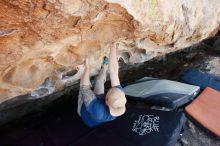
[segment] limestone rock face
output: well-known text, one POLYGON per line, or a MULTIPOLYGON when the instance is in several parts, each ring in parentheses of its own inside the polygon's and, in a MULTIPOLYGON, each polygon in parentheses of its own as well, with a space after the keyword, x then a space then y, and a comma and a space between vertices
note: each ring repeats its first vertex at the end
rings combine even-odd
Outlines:
POLYGON ((156 56, 177 50, 194 44, 204 39, 214 35, 220 28, 220 0, 172 0, 170 1, 164 0, 96 0, 2 0, 0 2, 0 70, 0 103, 16 96, 28 93, 37 98, 63 89, 66 86, 71 85, 79 79, 83 69, 82 64, 84 59, 88 57, 93 69, 91 74, 96 74, 97 70, 100 68, 103 56, 108 55, 109 49, 109 45, 114 41, 119 42, 118 55, 127 63, 138 63, 146 61, 156 56))

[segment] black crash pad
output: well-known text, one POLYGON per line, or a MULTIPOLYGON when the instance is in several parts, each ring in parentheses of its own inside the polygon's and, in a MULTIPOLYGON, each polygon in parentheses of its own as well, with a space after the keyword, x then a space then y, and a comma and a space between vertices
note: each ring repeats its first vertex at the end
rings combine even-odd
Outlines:
POLYGON ((174 146, 178 139, 183 125, 185 121, 185 117, 182 112, 168 111, 164 111, 148 109, 127 109, 127 112, 122 116, 115 120, 101 125, 95 128, 91 131, 86 134, 74 143, 73 145, 86 146, 92 145, 93 146, 136 146, 174 146))
POLYGON ((30 123, 24 127, 20 127, 14 128, 3 133, 0 132, 0 137, 1 145, 8 146, 37 146, 41 145, 48 146, 173 146, 176 142, 179 137, 180 132, 185 119, 183 112, 169 111, 163 111, 147 109, 132 109, 128 108, 126 112, 123 116, 119 117, 115 120, 110 122, 104 123, 94 128, 90 128, 86 126, 78 115, 75 107, 74 110, 66 112, 60 112, 54 116, 50 115, 45 119, 39 120, 34 120, 30 123))

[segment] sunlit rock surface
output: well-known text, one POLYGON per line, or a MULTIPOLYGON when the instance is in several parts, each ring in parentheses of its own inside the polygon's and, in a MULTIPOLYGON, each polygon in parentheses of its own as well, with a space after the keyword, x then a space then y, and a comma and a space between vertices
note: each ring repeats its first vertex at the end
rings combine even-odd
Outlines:
POLYGON ((91 74, 96 74, 97 70, 100 68, 103 56, 108 55, 110 42, 116 41, 119 42, 119 55, 127 63, 138 63, 143 62, 157 56, 190 46, 206 38, 214 35, 220 28, 220 0, 168 0, 110 0, 106 1, 102 0, 7 0, 1 0, 0 5, 0 103, 16 96, 28 93, 35 98, 47 95, 53 92, 62 90, 66 86, 74 84, 79 78, 83 70, 82 64, 84 59, 88 56, 93 69, 91 74))

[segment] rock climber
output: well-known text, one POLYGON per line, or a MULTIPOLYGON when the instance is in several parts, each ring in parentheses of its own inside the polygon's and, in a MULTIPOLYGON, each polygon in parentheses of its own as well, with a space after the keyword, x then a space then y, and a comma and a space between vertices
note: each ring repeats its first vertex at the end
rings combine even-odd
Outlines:
POLYGON ((114 43, 111 46, 110 50, 109 59, 105 57, 102 64, 102 67, 96 79, 96 82, 94 87, 94 91, 91 90, 90 73, 90 67, 88 59, 86 59, 84 64, 85 68, 80 80, 80 87, 78 101, 78 110, 77 108, 78 113, 84 122, 88 127, 93 127, 98 125, 104 122, 111 121, 124 114, 126 109, 125 105, 127 101, 124 93, 120 84, 120 82, 118 74, 119 67, 117 57, 117 45, 118 44, 114 43), (112 88, 105 94, 104 89, 104 84, 106 81, 106 76, 108 68, 108 64, 109 66, 109 71, 110 75, 111 85, 112 88))

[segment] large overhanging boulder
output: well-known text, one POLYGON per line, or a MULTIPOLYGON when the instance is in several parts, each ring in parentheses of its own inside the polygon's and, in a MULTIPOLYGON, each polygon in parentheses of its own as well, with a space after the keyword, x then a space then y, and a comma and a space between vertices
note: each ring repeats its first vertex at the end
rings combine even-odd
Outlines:
POLYGON ((34 98, 44 96, 53 92, 61 90, 67 86, 74 84, 80 77, 83 70, 81 65, 86 57, 89 57, 92 68, 92 74, 96 74, 101 65, 103 56, 108 55, 109 49, 109 45, 114 41, 119 42, 119 54, 126 63, 138 63, 146 61, 156 56, 161 55, 184 48, 197 43, 204 39, 214 35, 220 28, 220 0, 133 0, 31 0, 1 0, 0 3, 0 71, 0 103, 16 96, 28 93, 34 98))

